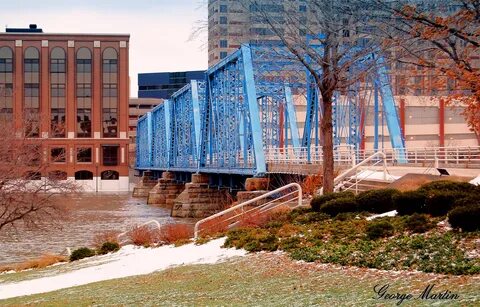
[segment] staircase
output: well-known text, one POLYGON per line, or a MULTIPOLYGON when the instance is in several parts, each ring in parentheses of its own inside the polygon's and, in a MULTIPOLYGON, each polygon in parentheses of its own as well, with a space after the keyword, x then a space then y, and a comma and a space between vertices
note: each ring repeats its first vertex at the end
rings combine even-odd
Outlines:
MULTIPOLYGON (((397 179, 396 177, 392 176, 388 173, 386 157, 385 153, 380 151, 373 154, 361 162, 355 165, 338 176, 334 180, 334 192, 345 191, 351 191, 356 194, 365 191, 384 188, 389 184, 397 179), (379 167, 381 167, 381 171, 377 171, 379 167)), ((323 188, 321 188, 318 194, 323 195, 323 188)))
POLYGON ((390 183, 391 185, 391 181, 375 180, 363 180, 359 182, 356 183, 351 181, 355 179, 349 178, 343 185, 343 190, 349 190, 355 193, 356 194, 366 191, 371 190, 376 190, 386 188, 390 183))
POLYGON ((268 218, 270 215, 278 210, 291 210, 303 205, 302 194, 302 189, 300 185, 296 183, 292 183, 259 196, 198 221, 195 225, 194 234, 195 240, 202 234, 219 232, 235 228, 241 226, 246 222, 252 222, 268 218))

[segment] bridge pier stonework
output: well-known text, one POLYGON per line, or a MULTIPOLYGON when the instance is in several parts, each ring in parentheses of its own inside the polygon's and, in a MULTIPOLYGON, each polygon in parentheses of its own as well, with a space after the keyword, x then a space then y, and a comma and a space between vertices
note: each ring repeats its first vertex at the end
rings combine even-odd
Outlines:
MULTIPOLYGON (((255 198, 264 194, 268 192, 269 180, 268 178, 247 178, 245 182, 245 191, 239 191, 237 194, 237 203, 239 204, 255 198)), ((268 201, 264 199, 252 205, 253 206, 257 206, 268 201)))
POLYGON ((139 183, 134 187, 132 195, 134 197, 148 197, 151 190, 155 185, 156 182, 152 177, 151 173, 147 172, 145 172, 141 179, 139 183))
POLYGON ((171 214, 172 217, 177 217, 202 218, 207 217, 227 208, 231 203, 231 198, 226 190, 223 190, 209 187, 209 177, 205 174, 192 174, 192 182, 185 184, 185 188, 181 194, 175 199, 171 214))
POLYGON ((147 204, 156 205, 163 207, 172 208, 175 200, 182 191, 184 190, 185 186, 183 183, 178 183, 175 179, 175 174, 172 172, 163 172, 161 177, 158 182, 149 193, 148 196, 147 204))

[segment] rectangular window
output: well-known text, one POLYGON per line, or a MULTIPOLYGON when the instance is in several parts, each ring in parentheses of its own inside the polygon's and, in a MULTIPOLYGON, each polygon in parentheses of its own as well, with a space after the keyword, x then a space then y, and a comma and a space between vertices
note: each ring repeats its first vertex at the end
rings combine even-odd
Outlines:
POLYGON ((299 12, 307 12, 307 8, 306 5, 300 5, 299 8, 299 12))
POLYGON ((223 13, 227 13, 227 5, 220 5, 220 12, 223 13))
POLYGON ((220 24, 227 24, 227 17, 223 16, 221 16, 220 19, 220 24))
POLYGON ((106 166, 114 166, 118 165, 118 145, 103 145, 102 148, 102 155, 103 165, 106 166))
POLYGON ((220 58, 222 59, 226 57, 227 57, 227 52, 222 51, 221 53, 220 51, 220 58))
POLYGON ((66 161, 66 151, 64 147, 58 147, 54 148, 51 148, 51 162, 56 163, 65 163, 66 161))
POLYGON ((92 161, 92 148, 88 147, 79 147, 81 148, 77 148, 77 162, 82 163, 91 163, 92 161))
POLYGON ((226 48, 228 47, 228 43, 227 40, 220 40, 220 48, 226 48))

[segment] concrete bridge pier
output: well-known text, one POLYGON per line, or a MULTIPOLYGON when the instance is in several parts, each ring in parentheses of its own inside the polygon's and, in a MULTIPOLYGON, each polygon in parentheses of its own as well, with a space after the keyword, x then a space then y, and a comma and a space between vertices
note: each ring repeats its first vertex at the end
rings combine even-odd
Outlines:
POLYGON ((148 197, 150 190, 155 186, 157 181, 153 178, 153 174, 150 172, 145 172, 142 177, 139 183, 134 187, 132 196, 135 197, 148 197))
POLYGON ((149 193, 148 196, 147 203, 153 205, 169 208, 173 208, 174 201, 178 196, 185 188, 185 184, 178 182, 175 177, 175 173, 166 171, 162 173, 162 175, 158 182, 149 193))
POLYGON ((203 218, 214 214, 230 206, 232 202, 232 198, 226 189, 212 188, 209 185, 209 176, 206 174, 192 174, 191 182, 185 184, 185 188, 174 201, 171 216, 176 217, 203 218))
MULTIPOLYGON (((260 196, 268 192, 269 184, 269 178, 247 178, 245 182, 245 191, 239 191, 237 194, 237 203, 239 204, 252 199, 256 197, 260 196)), ((256 204, 251 204, 256 207, 262 203, 258 203, 256 204)), ((262 202, 266 202, 265 198, 262 202)))

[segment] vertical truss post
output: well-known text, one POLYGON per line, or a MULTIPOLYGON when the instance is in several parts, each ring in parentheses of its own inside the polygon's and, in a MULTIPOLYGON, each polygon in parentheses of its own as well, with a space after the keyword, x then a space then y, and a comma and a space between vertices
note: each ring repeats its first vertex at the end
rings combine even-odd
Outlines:
MULTIPOLYGON (((291 92, 291 88, 287 86, 284 89, 285 92, 286 106, 287 113, 289 125, 290 127, 292 144, 294 148, 299 148, 300 146, 299 134, 298 129, 296 117, 295 107, 293 101, 293 97, 291 92)), ((288 137, 287 133, 285 137, 288 137)))
POLYGON ((192 98, 193 112, 193 116, 195 137, 194 156, 198 158, 199 157, 200 139, 200 131, 201 127, 200 120, 200 106, 199 99, 198 84, 197 80, 192 80, 191 83, 192 98))
POLYGON ((152 140, 153 136, 152 119, 152 115, 149 111, 149 113, 147 113, 147 142, 148 146, 147 153, 148 151, 148 156, 147 160, 148 166, 152 166, 153 154, 153 145, 152 140))
POLYGON ((166 138, 167 154, 168 152, 167 161, 167 171, 173 164, 173 152, 174 138, 173 140, 174 134, 174 130, 172 134, 172 128, 173 128, 170 110, 171 109, 170 104, 171 104, 169 100, 165 100, 164 102, 165 130, 166 138))
POLYGON ((252 138, 255 156, 256 175, 263 175, 266 171, 266 167, 265 156, 263 147, 262 132, 260 121, 260 116, 258 107, 253 67, 252 58, 249 47, 242 45, 241 50, 242 50, 244 79, 244 87, 245 101, 247 102, 250 116, 250 121, 252 133, 252 138))

